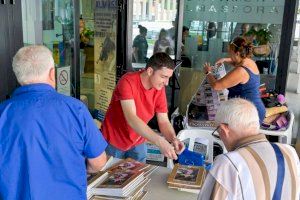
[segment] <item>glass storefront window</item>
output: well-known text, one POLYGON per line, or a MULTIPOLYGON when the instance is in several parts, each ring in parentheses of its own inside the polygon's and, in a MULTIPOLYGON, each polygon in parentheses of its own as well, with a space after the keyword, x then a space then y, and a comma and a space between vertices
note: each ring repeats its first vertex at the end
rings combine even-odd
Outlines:
POLYGON ((112 1, 108 4, 103 1, 85 0, 76 1, 70 0, 42 0, 36 1, 24 0, 22 3, 22 15, 23 25, 24 45, 41 44, 47 46, 53 53, 57 75, 56 79, 57 83, 57 91, 66 95, 74 95, 79 93, 73 85, 73 79, 76 61, 74 57, 77 38, 74 38, 74 30, 78 28, 80 38, 78 38, 80 43, 79 63, 78 70, 80 74, 80 98, 89 108, 92 111, 96 110, 105 113, 110 101, 116 82, 116 48, 117 12, 118 8, 117 1, 112 1), (75 19, 75 7, 79 7, 79 11, 80 19, 75 19), (79 20, 79 27, 73 27, 75 20, 79 20))
POLYGON ((273 0, 259 1, 255 0, 239 1, 226 1, 218 0, 202 1, 191 0, 184 2, 183 25, 189 28, 189 36, 185 37, 185 42, 182 54, 185 56, 185 59, 189 59, 192 67, 202 69, 204 62, 214 63, 219 59, 223 57, 227 57, 227 51, 228 45, 236 36, 242 36, 253 42, 254 46, 254 54, 253 59, 255 60, 262 75, 261 77, 262 81, 267 83, 269 89, 275 89, 275 81, 278 64, 278 58, 281 30, 281 26, 285 1, 273 0))
POLYGON ((73 65, 74 51, 71 50, 74 48, 74 28, 73 30, 74 23, 73 18, 74 6, 72 0, 48 0, 38 1, 22 0, 22 15, 23 35, 24 45, 28 45, 41 44, 47 46, 52 51, 56 69, 56 83, 57 91, 66 95, 74 95, 74 91, 72 91, 71 72, 72 74, 73 65))
POLYGON ((96 112, 96 117, 102 120, 110 102, 112 94, 116 84, 116 53, 117 43, 116 45, 117 37, 117 14, 118 8, 117 1, 112 1, 109 4, 102 1, 84 0, 80 0, 80 10, 81 18, 79 22, 80 42, 80 82, 81 80, 80 93, 82 98, 86 99, 89 109, 96 112))
POLYGON ((132 68, 137 69, 144 68, 148 59, 156 52, 167 52, 173 59, 175 56, 175 42, 176 24, 177 4, 177 0, 133 0, 133 4, 132 39, 132 68))

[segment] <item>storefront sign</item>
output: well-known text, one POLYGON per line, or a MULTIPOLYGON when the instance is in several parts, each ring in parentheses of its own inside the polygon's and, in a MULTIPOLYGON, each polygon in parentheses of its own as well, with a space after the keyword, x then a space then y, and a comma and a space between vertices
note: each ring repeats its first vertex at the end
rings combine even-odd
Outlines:
POLYGON ((95 21, 94 28, 95 26, 94 48, 94 52, 95 80, 95 108, 101 112, 105 113, 109 105, 113 91, 115 87, 116 79, 116 34, 117 12, 117 0, 95 0, 95 21))
POLYGON ((71 94, 71 89, 70 72, 70 66, 64 66, 66 67, 62 67, 56 68, 56 84, 57 92, 58 92, 65 95, 70 96, 71 94))
POLYGON ((285 0, 192 0, 188 1, 185 1, 185 24, 197 18, 201 21, 209 21, 222 22, 226 21, 246 23, 264 23, 281 24, 284 8, 285 0))

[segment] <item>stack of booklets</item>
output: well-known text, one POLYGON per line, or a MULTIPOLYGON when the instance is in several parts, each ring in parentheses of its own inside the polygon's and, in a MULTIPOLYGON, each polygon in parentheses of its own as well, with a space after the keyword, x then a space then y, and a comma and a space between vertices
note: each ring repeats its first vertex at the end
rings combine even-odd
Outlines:
POLYGON ((176 190, 194 193, 199 193, 205 179, 206 175, 206 171, 203 167, 193 166, 188 166, 177 164, 176 164, 168 178, 167 183, 169 188, 178 189, 176 190))
POLYGON ((106 172, 105 170, 110 166, 113 161, 113 157, 112 156, 108 156, 107 159, 105 166, 99 172, 95 173, 88 173, 87 176, 87 198, 89 199, 92 195, 92 188, 103 179, 104 176, 103 176, 106 172))
POLYGON ((119 162, 110 168, 105 171, 99 178, 95 178, 96 180, 89 192, 87 197, 96 200, 104 199, 127 200, 132 200, 143 199, 147 193, 144 189, 147 184, 150 180, 149 175, 158 167, 149 165, 136 161, 132 159, 128 158, 119 162))
MULTIPOLYGON (((219 91, 214 90, 208 82, 206 78, 201 84, 196 93, 193 97, 189 105, 188 112, 187 117, 188 115, 188 125, 192 127, 211 127, 215 126, 214 122, 216 113, 221 102, 228 100, 228 90, 226 89, 219 91), (197 113, 193 114, 192 112, 197 113), (191 117, 196 116, 198 117, 191 117)), ((216 79, 222 79, 226 74, 226 70, 224 65, 217 67, 212 65, 212 72, 216 79)))

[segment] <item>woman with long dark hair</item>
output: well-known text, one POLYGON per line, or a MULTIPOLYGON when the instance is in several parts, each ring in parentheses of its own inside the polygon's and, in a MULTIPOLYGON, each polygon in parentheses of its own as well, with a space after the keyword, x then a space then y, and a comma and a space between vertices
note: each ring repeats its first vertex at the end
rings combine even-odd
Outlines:
POLYGON ((161 31, 160 31, 158 40, 155 43, 153 53, 154 54, 158 52, 163 52, 168 54, 169 55, 171 54, 172 50, 171 44, 167 37, 167 31, 165 29, 161 29, 161 31))

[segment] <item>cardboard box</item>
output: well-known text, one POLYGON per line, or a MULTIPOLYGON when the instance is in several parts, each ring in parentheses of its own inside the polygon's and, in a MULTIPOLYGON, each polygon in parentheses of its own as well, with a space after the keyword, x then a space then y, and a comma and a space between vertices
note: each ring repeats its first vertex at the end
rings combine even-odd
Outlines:
POLYGON ((197 69, 187 68, 181 67, 180 69, 179 84, 180 82, 179 102, 179 113, 183 115, 187 114, 186 113, 187 106, 190 102, 192 98, 198 90, 201 84, 204 80, 205 79, 205 75, 202 70, 197 69))

